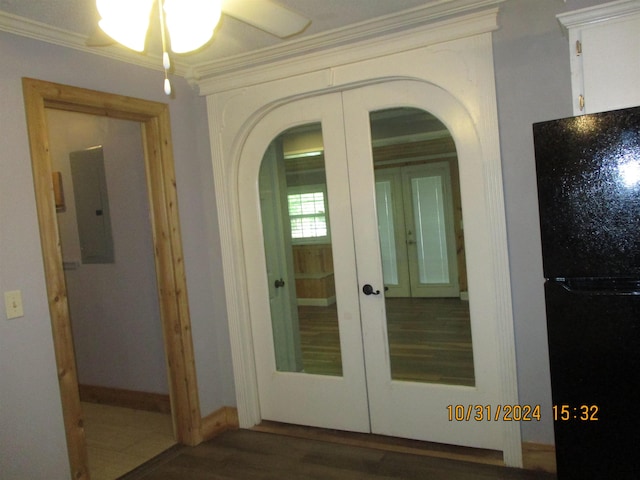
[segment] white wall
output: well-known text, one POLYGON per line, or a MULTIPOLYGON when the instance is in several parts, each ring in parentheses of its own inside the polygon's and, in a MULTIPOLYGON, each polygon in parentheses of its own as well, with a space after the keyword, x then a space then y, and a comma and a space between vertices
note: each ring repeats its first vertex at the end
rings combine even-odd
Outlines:
POLYGON ((0 32, 0 49, 2 61, 0 72, 0 264, 0 292, 19 289, 23 296, 25 317, 7 321, 3 311, 0 317, 0 471, 3 479, 63 479, 69 477, 68 464, 40 245, 21 82, 24 76, 168 103, 170 107, 180 215, 202 414, 207 415, 221 406, 235 404, 221 267, 205 103, 182 79, 174 79, 175 99, 165 97, 162 90, 162 73, 0 32))

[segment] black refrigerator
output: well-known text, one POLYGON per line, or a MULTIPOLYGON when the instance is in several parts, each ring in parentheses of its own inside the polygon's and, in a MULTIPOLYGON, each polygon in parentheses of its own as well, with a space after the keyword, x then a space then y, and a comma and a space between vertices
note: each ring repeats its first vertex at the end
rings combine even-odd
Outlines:
POLYGON ((559 479, 640 479, 640 107, 636 107, 533 124, 545 286, 545 292, 553 407, 557 468, 559 479))

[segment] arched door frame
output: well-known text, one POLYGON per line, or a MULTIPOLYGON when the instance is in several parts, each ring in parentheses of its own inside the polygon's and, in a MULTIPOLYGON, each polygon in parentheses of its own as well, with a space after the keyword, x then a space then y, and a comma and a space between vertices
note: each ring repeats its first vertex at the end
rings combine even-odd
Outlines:
MULTIPOLYGON (((289 101, 370 84, 402 79, 421 81, 443 89, 463 107, 473 125, 482 156, 482 184, 488 219, 486 234, 489 238, 491 268, 487 275, 493 285, 493 301, 497 318, 496 347, 500 361, 500 394, 503 404, 516 404, 518 400, 513 320, 507 243, 492 52, 491 30, 496 28, 497 10, 460 19, 460 25, 454 26, 449 22, 436 26, 425 35, 425 31, 418 29, 399 38, 376 39, 386 47, 383 53, 373 56, 370 41, 351 47, 343 52, 335 51, 329 61, 326 54, 284 61, 277 65, 281 74, 274 80, 258 83, 259 72, 272 79, 276 70, 273 65, 248 69, 252 75, 246 76, 241 70, 223 79, 225 85, 235 85, 215 92, 215 79, 210 86, 213 90, 207 97, 211 145, 226 291, 227 306, 237 402, 240 426, 248 428, 261 421, 257 390, 242 232, 239 193, 245 183, 253 181, 239 174, 243 146, 249 133, 267 112, 289 101)), ((504 460, 508 466, 522 466, 520 427, 516 422, 503 422, 504 460)))

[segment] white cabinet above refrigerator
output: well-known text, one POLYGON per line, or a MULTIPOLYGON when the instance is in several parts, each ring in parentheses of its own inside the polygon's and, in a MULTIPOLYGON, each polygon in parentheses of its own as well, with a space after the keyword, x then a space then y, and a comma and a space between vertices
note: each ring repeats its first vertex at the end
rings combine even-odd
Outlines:
POLYGON ((579 115, 640 105, 640 7, 640 0, 622 0, 560 14, 556 17, 569 33, 573 102, 573 114, 579 115))

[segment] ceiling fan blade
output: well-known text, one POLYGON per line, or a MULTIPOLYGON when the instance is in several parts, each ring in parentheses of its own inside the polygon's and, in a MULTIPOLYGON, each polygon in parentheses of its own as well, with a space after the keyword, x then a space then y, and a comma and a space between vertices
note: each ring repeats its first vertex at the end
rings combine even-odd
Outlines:
POLYGON ((281 38, 286 38, 301 32, 310 24, 311 20, 276 3, 270 0, 224 0, 222 6, 222 12, 250 25, 281 38))

